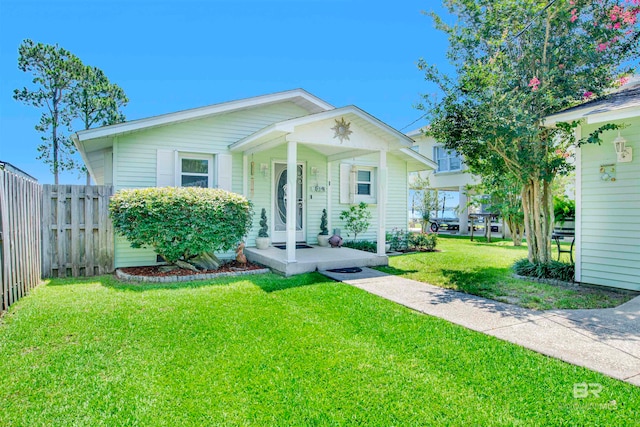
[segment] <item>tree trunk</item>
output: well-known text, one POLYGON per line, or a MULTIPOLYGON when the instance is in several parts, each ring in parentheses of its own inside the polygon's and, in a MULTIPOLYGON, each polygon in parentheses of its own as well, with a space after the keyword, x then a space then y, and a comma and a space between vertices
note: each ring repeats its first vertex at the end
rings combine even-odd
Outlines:
POLYGON ((514 246, 522 246, 522 231, 523 224, 521 224, 519 220, 512 215, 505 216, 505 221, 511 233, 511 236, 514 246))
POLYGON ((548 263, 552 260, 551 253, 551 238, 553 223, 553 202, 550 181, 540 180, 529 178, 524 185, 522 192, 522 204, 524 215, 526 236, 528 247, 528 258, 531 263, 548 263))

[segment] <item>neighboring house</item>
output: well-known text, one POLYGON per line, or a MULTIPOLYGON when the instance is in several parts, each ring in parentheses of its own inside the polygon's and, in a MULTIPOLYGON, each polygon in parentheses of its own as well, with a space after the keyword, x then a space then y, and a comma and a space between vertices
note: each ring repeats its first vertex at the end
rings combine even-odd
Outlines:
POLYGON ((11 163, 0 161, 0 170, 5 170, 9 172, 11 172, 24 178, 37 182, 37 179, 11 164, 11 163))
POLYGON ((591 101, 548 117, 544 123, 550 127, 559 122, 583 120, 576 133, 577 139, 587 135, 604 124, 611 123, 625 126, 619 131, 607 131, 600 136, 604 142, 600 145, 586 144, 576 150, 576 282, 636 290, 640 290, 640 84, 637 79, 604 98, 591 101), (620 153, 616 153, 616 141, 620 153))
MULTIPOLYGON (((429 171, 420 172, 421 178, 428 178, 430 186, 433 190, 459 192, 459 209, 458 216, 460 224, 466 224, 468 220, 469 210, 467 205, 468 203, 467 186, 471 185, 475 185, 479 183, 478 178, 469 173, 467 168, 460 154, 453 150, 449 150, 445 149, 443 144, 436 141, 433 137, 424 135, 426 128, 420 128, 406 134, 415 141, 413 150, 426 157, 433 160, 436 164, 436 168, 429 171)), ((468 234, 467 227, 460 227, 459 234, 468 234)))
MULTIPOLYGON (((242 194, 252 201, 256 212, 266 209, 272 243, 286 243, 287 263, 296 262, 296 242, 316 243, 323 208, 328 210, 329 229, 342 228, 345 237, 344 223, 339 218, 340 212, 361 201, 370 204, 373 220, 368 232, 358 237, 385 242, 385 230, 408 227, 408 172, 435 168, 435 164, 411 149, 411 139, 355 106, 337 108, 301 89, 297 89, 162 115, 79 132, 72 137, 96 184, 112 184, 116 190, 147 187, 190 186, 216 187, 242 194)), ((132 249, 124 239, 116 238, 115 267, 156 264, 156 256, 151 250, 132 249)), ((247 238, 247 246, 253 246, 260 226, 255 219, 253 228, 247 238)), ((381 244, 378 255, 384 256, 384 244, 381 244)))

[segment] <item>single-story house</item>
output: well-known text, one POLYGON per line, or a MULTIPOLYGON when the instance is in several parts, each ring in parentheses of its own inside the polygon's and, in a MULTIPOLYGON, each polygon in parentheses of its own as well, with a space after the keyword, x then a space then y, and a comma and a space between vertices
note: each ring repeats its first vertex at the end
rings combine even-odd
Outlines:
POLYGON ((576 150, 576 266, 575 281, 586 283, 640 291, 640 81, 635 80, 603 98, 590 101, 548 117, 544 123, 550 127, 559 122, 583 121, 576 132, 576 139, 582 138, 608 122, 624 126, 620 130, 606 131, 601 135, 602 145, 586 144, 576 150))
MULTIPOLYGON (((323 209, 328 211, 329 231, 340 227, 345 238, 344 222, 339 218, 341 211, 362 201, 367 203, 373 214, 371 227, 360 238, 385 242, 385 232, 395 227, 407 229, 408 223, 408 174, 414 171, 434 169, 435 163, 412 150, 412 139, 355 106, 337 108, 301 89, 288 91, 212 105, 78 132, 72 137, 93 179, 98 185, 111 184, 116 190, 149 187, 182 186, 198 186, 223 189, 244 195, 251 200, 258 215, 262 208, 266 209, 272 242, 286 245, 286 265, 297 261, 297 242, 316 243, 323 209)), ((151 249, 134 249, 119 236, 115 244, 115 267, 153 265, 158 261, 151 249)), ((259 228, 257 217, 246 241, 248 247, 254 246, 259 228)), ((385 260, 384 244, 379 244, 377 256, 385 260)))

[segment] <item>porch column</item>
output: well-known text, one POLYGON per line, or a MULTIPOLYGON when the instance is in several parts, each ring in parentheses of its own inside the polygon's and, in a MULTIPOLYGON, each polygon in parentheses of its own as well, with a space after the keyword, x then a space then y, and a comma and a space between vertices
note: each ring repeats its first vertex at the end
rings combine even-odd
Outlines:
POLYGON ((243 162, 242 177, 243 175, 242 184, 243 197, 249 198, 248 191, 248 177, 249 173, 248 162, 248 156, 244 152, 242 158, 243 162))
POLYGON ((459 235, 468 235, 468 231, 467 227, 469 210, 467 204, 468 203, 466 190, 464 186, 459 186, 459 208, 458 206, 459 213, 458 218, 459 216, 459 235))
POLYGON ((331 182, 332 178, 332 162, 327 161, 327 189, 326 193, 327 215, 328 223, 327 228, 329 232, 329 236, 333 236, 332 211, 332 186, 331 182))
POLYGON ((385 256, 386 230, 386 210, 387 205, 386 201, 387 197, 387 164, 386 151, 379 151, 379 157, 377 187, 378 219, 377 246, 377 255, 381 256, 385 256))
POLYGON ((286 211, 286 240, 287 262, 292 263, 296 262, 296 208, 297 202, 296 198, 297 158, 297 142, 293 141, 289 141, 287 147, 287 187, 286 194, 287 200, 286 211))

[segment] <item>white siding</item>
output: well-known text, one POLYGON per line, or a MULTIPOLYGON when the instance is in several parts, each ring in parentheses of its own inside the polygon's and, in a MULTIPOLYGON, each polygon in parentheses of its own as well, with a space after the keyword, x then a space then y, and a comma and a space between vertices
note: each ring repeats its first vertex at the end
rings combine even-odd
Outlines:
MULTIPOLYGON (((479 180, 471 174, 467 172, 467 167, 463 164, 461 171, 441 172, 431 171, 420 174, 424 178, 428 178, 431 188, 438 189, 446 189, 456 191, 462 186, 479 184, 479 180)), ((432 160, 437 161, 434 157, 434 147, 440 144, 432 137, 427 137, 422 135, 412 137, 416 142, 418 153, 432 160)))
MULTIPOLYGON (((612 141, 617 136, 617 132, 604 132, 602 145, 586 145, 581 148, 581 200, 579 204, 581 217, 580 234, 581 258, 577 264, 581 271, 581 282, 585 283, 631 289, 640 290, 640 122, 639 118, 623 120, 629 126, 621 130, 621 134, 633 148, 634 160, 630 163, 617 163, 612 141), (600 180, 600 166, 606 164, 614 164, 616 169, 616 182, 600 180)), ((596 129, 595 125, 583 126, 582 132, 583 136, 596 129)))
MULTIPOLYGON (((396 228, 407 230, 408 226, 408 204, 407 171, 406 162, 388 153, 387 157, 388 175, 386 231, 396 228)), ((345 239, 353 239, 353 236, 348 236, 344 225, 344 221, 339 218, 342 211, 348 209, 351 205, 340 203, 340 163, 345 163, 346 161, 334 162, 332 169, 332 209, 331 224, 333 228, 341 228, 341 236, 345 239)), ((368 240, 375 241, 377 237, 378 218, 376 205, 372 204, 368 206, 372 214, 371 224, 366 232, 358 236, 358 240, 368 240)), ((353 162, 357 164, 377 167, 378 161, 378 154, 374 154, 356 158, 353 162)), ((330 234, 334 231, 330 229, 330 234)))

